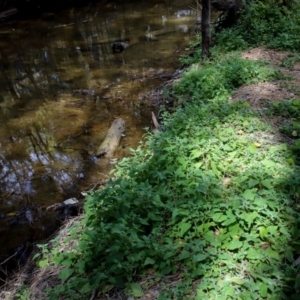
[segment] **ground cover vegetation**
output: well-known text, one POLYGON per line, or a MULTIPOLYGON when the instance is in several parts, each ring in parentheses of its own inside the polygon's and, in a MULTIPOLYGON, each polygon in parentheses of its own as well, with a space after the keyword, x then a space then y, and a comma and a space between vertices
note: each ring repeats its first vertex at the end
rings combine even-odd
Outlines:
POLYGON ((298 33, 300 28, 300 24, 298 12, 300 5, 298 1, 290 1, 289 5, 285 5, 281 1, 271 0, 269 1, 247 1, 241 14, 241 17, 237 25, 233 28, 225 30, 218 34, 217 33, 218 46, 227 50, 231 50, 245 48, 249 46, 260 45, 264 44, 268 47, 284 50, 298 50, 300 45, 300 38, 298 33))
MULTIPOLYGON (((285 76, 265 61, 253 61, 242 59, 239 53, 234 51, 263 42, 266 46, 289 50, 299 49, 300 9, 297 3, 290 9, 272 2, 252 1, 245 9, 238 25, 217 35, 211 60, 189 67, 170 93, 182 103, 175 113, 163 112, 162 132, 155 135, 147 134, 143 143, 127 158, 116 164, 113 178, 104 189, 90 192, 86 199, 84 218, 73 225, 62 252, 60 237, 48 244, 41 246, 42 250, 35 258, 39 268, 61 268, 59 279, 47 291, 49 299, 89 299, 92 293, 95 299, 112 299, 113 288, 122 289, 127 295, 137 298, 148 299, 146 293, 152 288, 160 291, 154 299, 299 299, 300 295, 300 229, 300 104, 299 100, 288 100, 276 103, 270 101, 264 110, 253 109, 246 101, 230 102, 230 95, 242 85, 263 81, 275 81, 285 76), (270 117, 280 119, 280 127, 275 127, 269 121, 270 117)), ((29 296, 26 287, 19 294, 19 300, 29 296)), ((290 66, 295 62, 286 62, 290 66)))

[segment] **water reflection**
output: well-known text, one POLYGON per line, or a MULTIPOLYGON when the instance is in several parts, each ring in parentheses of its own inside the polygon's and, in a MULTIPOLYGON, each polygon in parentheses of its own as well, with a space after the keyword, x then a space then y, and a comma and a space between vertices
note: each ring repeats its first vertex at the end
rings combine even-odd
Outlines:
POLYGON ((58 14, 45 14, 38 20, 22 20, 0 28, 0 175, 0 262, 12 253, 21 243, 43 238, 57 225, 46 212, 45 208, 52 204, 80 194, 81 190, 90 188, 106 176, 112 165, 96 158, 92 155, 103 139, 109 126, 116 117, 122 117, 126 123, 126 133, 116 154, 117 159, 128 154, 130 148, 136 146, 144 131, 144 127, 149 126, 151 121, 151 110, 148 102, 139 102, 139 94, 160 83, 164 74, 170 74, 177 64, 178 55, 183 52, 194 26, 197 13, 188 7, 194 1, 184 1, 184 8, 178 1, 161 3, 157 1, 132 1, 121 5, 105 6, 100 3, 79 9, 70 9, 58 14), (129 45, 125 52, 112 54, 112 44, 117 40, 127 40, 129 45))

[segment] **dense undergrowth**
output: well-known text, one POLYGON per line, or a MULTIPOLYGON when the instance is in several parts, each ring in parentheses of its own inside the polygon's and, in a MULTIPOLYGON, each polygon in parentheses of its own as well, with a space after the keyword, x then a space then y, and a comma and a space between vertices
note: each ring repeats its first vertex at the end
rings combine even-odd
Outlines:
POLYGON ((239 22, 236 27, 225 30, 218 34, 216 38, 217 39, 218 47, 228 50, 244 49, 250 46, 264 45, 268 47, 283 50, 293 50, 298 51, 300 47, 300 38, 299 34, 300 26, 300 20, 299 15, 300 5, 299 1, 291 1, 289 6, 283 5, 282 2, 275 0, 271 0, 267 1, 249 1, 245 7, 239 22))
MULTIPOLYGON (((244 1, 247 3, 241 13, 241 17, 235 27, 224 29, 220 32, 215 33, 212 27, 212 32, 214 48, 211 50, 214 57, 218 55, 223 51, 227 52, 246 49, 250 47, 263 45, 267 47, 280 50, 299 51, 300 47, 300 19, 299 15, 300 7, 300 2, 296 0, 290 0, 288 6, 283 5, 283 1, 274 0, 260 1, 244 1)), ((182 64, 198 63, 201 55, 201 50, 195 50, 195 45, 199 45, 199 40, 200 36, 198 36, 196 42, 191 42, 190 48, 194 50, 193 55, 179 58, 182 64)))
POLYGON ((88 299, 93 290, 108 291, 113 287, 124 288, 129 296, 140 297, 149 286, 159 286, 160 292, 158 299, 299 299, 300 279, 299 273, 300 235, 300 171, 299 167, 300 147, 297 142, 300 131, 300 108, 298 100, 271 104, 264 114, 260 111, 254 111, 247 102, 232 103, 228 100, 232 92, 241 85, 261 81, 276 80, 282 75, 264 62, 243 60, 238 53, 229 52, 220 54, 221 48, 236 49, 235 45, 229 46, 222 42, 229 33, 243 40, 242 46, 258 43, 258 35, 266 35, 265 45, 294 50, 300 41, 295 32, 299 20, 284 8, 277 9, 253 0, 238 26, 220 34, 218 38, 224 45, 215 47, 213 60, 189 69, 171 93, 184 103, 174 114, 164 112, 163 131, 156 135, 147 134, 145 140, 133 153, 132 157, 124 159, 115 166, 115 178, 102 190, 91 192, 86 200, 84 220, 71 231, 70 241, 76 237, 78 245, 71 250, 61 253, 53 241, 51 250, 46 250, 36 258, 40 267, 65 266, 60 275, 61 283, 48 291, 50 299, 88 299), (284 126, 274 129, 267 121, 270 115, 282 118, 284 126), (279 133, 289 134, 295 142, 288 145, 279 133), (168 274, 177 274, 177 280, 172 285, 168 285, 168 274), (152 278, 141 286, 138 282, 144 278, 148 278, 152 278), (289 25, 284 25, 285 18, 289 18, 289 25), (265 18, 257 17, 258 10, 265 18), (290 36, 287 42, 285 34, 290 36))

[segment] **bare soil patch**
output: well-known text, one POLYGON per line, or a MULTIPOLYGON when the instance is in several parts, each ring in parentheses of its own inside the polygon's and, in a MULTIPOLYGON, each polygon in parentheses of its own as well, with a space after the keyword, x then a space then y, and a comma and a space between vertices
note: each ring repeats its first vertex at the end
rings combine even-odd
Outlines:
POLYGON ((299 85, 300 79, 300 65, 298 62, 291 66, 285 66, 284 62, 291 58, 291 54, 261 47, 257 47, 249 50, 242 53, 242 58, 252 60, 265 60, 269 62, 270 66, 278 68, 286 77, 286 79, 273 82, 261 82, 249 85, 244 85, 240 87, 232 97, 231 101, 242 101, 240 100, 248 101, 254 109, 259 109, 265 106, 266 101, 280 101, 290 99, 296 99, 300 94, 300 89, 299 85))

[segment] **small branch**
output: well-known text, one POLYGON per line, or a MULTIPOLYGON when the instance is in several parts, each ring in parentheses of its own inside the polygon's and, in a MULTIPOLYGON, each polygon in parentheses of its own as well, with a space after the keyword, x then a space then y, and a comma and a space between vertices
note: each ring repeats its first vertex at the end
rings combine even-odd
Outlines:
MULTIPOLYGON (((75 25, 75 22, 72 23, 59 25, 52 27, 54 28, 58 28, 62 27, 71 26, 75 25)), ((89 20, 85 20, 80 23, 85 23, 93 20, 91 19, 87 19, 89 20)))
POLYGON ((16 252, 12 255, 9 257, 4 261, 0 263, 0 266, 4 264, 12 258, 16 256, 18 253, 18 251, 16 252))
POLYGON ((96 290, 93 290, 93 291, 89 300, 93 300, 95 298, 96 294, 96 290))
POLYGON ((156 117, 154 113, 152 111, 152 120, 155 127, 158 131, 161 131, 161 129, 156 117))

